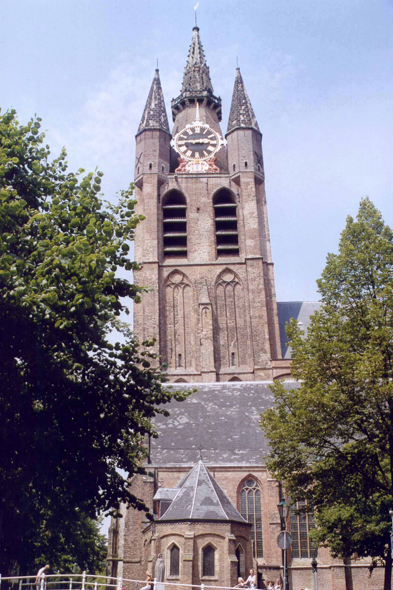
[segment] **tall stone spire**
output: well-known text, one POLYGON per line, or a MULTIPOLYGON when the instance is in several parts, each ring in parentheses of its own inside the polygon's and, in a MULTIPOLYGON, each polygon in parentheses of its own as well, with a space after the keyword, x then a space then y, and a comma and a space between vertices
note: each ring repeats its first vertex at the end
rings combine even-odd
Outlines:
POLYGON ((170 132, 162 89, 158 69, 156 68, 155 73, 142 117, 138 130, 138 134, 143 131, 149 129, 158 129, 163 130, 169 133, 170 132))
POLYGON ((186 67, 185 66, 182 88, 182 93, 198 93, 206 91, 212 94, 213 92, 213 88, 208 67, 206 61, 202 45, 199 34, 199 27, 195 26, 193 29, 193 34, 186 67))
POLYGON ((229 118, 227 132, 228 133, 234 129, 239 127, 248 128, 253 128, 260 131, 257 121, 240 72, 240 68, 237 68, 237 72, 235 80, 229 118))
POLYGON ((199 26, 193 26, 193 34, 186 64, 184 71, 183 81, 180 95, 171 102, 173 119, 174 120, 180 111, 192 104, 199 101, 218 113, 216 114, 221 121, 221 99, 213 95, 213 87, 210 76, 209 68, 207 65, 204 52, 199 33, 199 26))

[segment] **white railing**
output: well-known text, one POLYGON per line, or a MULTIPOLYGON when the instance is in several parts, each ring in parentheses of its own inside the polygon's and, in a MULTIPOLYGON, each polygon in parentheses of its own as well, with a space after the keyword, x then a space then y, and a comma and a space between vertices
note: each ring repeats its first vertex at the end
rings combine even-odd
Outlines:
MULTIPOLYGON (((149 583, 145 580, 140 580, 100 575, 91 575, 84 572, 81 574, 60 574, 46 575, 44 586, 44 590, 101 590, 108 589, 124 590, 124 586, 132 584, 132 590, 140 590, 149 583)), ((36 576, 2 577, 0 573, 0 590, 41 590, 41 587, 35 585, 36 576)), ((158 582, 155 579, 150 582, 152 590, 156 590, 156 586, 160 586, 159 590, 163 590, 164 585, 166 590, 170 590, 173 586, 175 590, 195 588, 199 590, 205 590, 205 587, 214 590, 233 590, 233 587, 218 586, 201 584, 202 585, 184 584, 170 581, 158 582)))

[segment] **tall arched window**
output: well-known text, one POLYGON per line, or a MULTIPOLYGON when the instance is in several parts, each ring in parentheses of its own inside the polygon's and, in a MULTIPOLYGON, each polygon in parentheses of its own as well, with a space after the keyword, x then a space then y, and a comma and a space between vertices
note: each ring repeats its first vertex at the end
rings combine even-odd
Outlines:
POLYGON ((215 576, 215 550, 213 546, 209 544, 203 548, 202 553, 202 576, 213 577, 215 576))
POLYGON ((236 548, 235 553, 236 556, 238 561, 237 566, 237 576, 240 577, 245 578, 246 575, 245 570, 245 555, 243 547, 239 544, 236 548))
POLYGON ((178 546, 174 544, 170 549, 169 552, 169 566, 170 564, 169 571, 169 575, 177 577, 180 573, 180 550, 178 546))
POLYGON ((237 217, 237 207, 234 196, 228 189, 222 189, 215 195, 213 203, 215 215, 216 244, 218 257, 229 256, 239 256, 239 251, 237 217))
POLYGON ((165 196, 163 203, 163 249, 165 257, 187 257, 187 224, 186 213, 187 209, 186 202, 184 195, 177 190, 173 190, 165 196))
POLYGON ((292 541, 292 558, 311 558, 313 550, 315 550, 309 537, 309 531, 315 527, 314 518, 312 513, 306 511, 306 501, 298 501, 291 507, 290 522, 292 541))
POLYGON ((240 511, 243 518, 252 524, 251 532, 251 536, 253 547, 254 558, 263 557, 262 521, 261 492, 255 480, 249 477, 243 484, 240 494, 240 511))

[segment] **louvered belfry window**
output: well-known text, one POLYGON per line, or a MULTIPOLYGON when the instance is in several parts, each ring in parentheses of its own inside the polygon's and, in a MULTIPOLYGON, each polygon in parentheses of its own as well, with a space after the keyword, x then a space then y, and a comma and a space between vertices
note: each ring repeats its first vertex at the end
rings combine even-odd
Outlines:
POLYGON ((239 251, 238 229, 237 220, 237 207, 234 195, 227 189, 222 189, 215 195, 214 200, 215 226, 217 253, 217 257, 232 256, 239 256, 239 251))
POLYGON ((292 541, 292 558, 311 558, 314 548, 309 537, 309 531, 315 527, 313 514, 303 511, 306 505, 306 501, 300 501, 291 506, 290 522, 292 541))
POLYGON ((187 257, 187 207, 185 197, 179 191, 173 190, 165 197, 163 204, 163 249, 165 257, 187 257))
POLYGON ((250 478, 245 481, 242 487, 240 495, 240 510, 241 514, 248 522, 252 523, 251 536, 253 547, 254 558, 263 557, 262 519, 262 511, 261 492, 255 480, 250 478))

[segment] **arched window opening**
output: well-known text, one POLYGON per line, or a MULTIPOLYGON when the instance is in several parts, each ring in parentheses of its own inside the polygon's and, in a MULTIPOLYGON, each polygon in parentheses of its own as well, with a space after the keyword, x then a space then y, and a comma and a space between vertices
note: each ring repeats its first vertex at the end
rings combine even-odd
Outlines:
POLYGON ((209 577, 214 577, 215 573, 215 549, 210 545, 208 545, 202 549, 202 575, 209 577))
POLYGON ((178 378, 180 379, 175 380, 175 383, 186 383, 188 382, 184 379, 182 378, 178 378))
POLYGON ((169 193, 165 198, 163 204, 163 248, 165 257, 187 257, 187 224, 186 215, 187 209, 185 197, 178 191, 174 190, 169 193))
POLYGON ((291 506, 290 522, 292 541, 292 558, 311 558, 315 549, 310 540, 309 535, 310 530, 315 527, 313 514, 306 511, 306 507, 307 505, 305 501, 299 501, 291 506))
POLYGON ((244 580, 245 576, 245 555, 243 547, 240 545, 238 545, 235 551, 235 555, 236 555, 238 561, 237 566, 237 577, 242 577, 244 580))
POLYGON ((214 202, 216 238, 217 254, 219 257, 226 256, 239 256, 239 251, 237 217, 237 206, 234 198, 231 192, 227 189, 222 189, 215 195, 214 202))
POLYGON ((263 557, 262 521, 261 492, 255 480, 249 477, 243 484, 240 495, 240 512, 244 519, 252 524, 251 532, 251 536, 253 548, 253 553, 255 558, 263 557))
POLYGON ((242 380, 239 377, 235 376, 233 377, 230 379, 229 378, 229 382, 239 382, 242 380))
POLYGON ((172 576, 178 577, 180 574, 180 550, 178 546, 177 545, 173 545, 170 550, 170 560, 169 575, 172 576))

